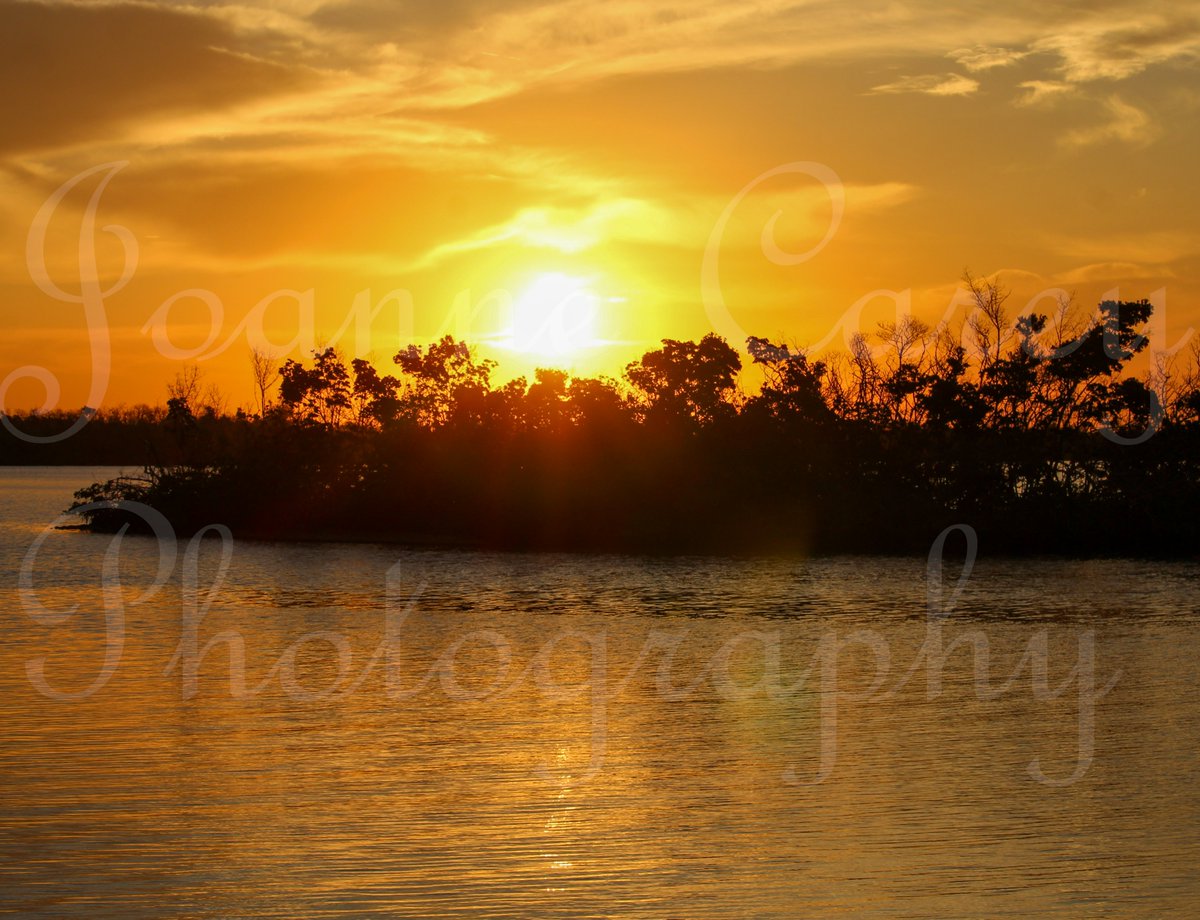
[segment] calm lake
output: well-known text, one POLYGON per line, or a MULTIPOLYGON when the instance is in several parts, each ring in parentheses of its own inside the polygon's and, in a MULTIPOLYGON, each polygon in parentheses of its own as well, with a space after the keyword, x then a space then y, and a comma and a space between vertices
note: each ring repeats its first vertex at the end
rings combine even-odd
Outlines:
POLYGON ((0 468, 0 912, 49 917, 830 917, 1200 917, 1200 564, 996 560, 982 544, 972 570, 949 553, 939 578, 924 558, 729 559, 505 554, 409 550, 388 546, 162 541, 47 531, 79 487, 116 470, 0 468))

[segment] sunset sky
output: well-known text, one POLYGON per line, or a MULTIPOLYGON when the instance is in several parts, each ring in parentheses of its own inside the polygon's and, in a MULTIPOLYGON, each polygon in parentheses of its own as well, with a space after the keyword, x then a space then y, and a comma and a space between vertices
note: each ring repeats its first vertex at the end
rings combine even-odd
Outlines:
MULTIPOLYGON (((113 366, 103 405, 164 401, 166 382, 193 362, 237 404, 250 404, 249 342, 259 322, 241 323, 258 303, 284 289, 311 295, 274 298, 263 324, 281 359, 334 339, 348 353, 369 355, 386 368, 398 347, 448 332, 483 345, 504 378, 546 364, 612 374, 659 339, 742 332, 842 345, 841 317, 872 291, 910 292, 913 311, 934 323, 951 307, 965 267, 1013 287, 1015 310, 1046 288, 1073 290, 1087 306, 1109 292, 1166 303, 1166 327, 1154 347, 1173 346, 1200 316, 1200 189, 1195 166, 1200 137, 1200 4, 1178 2, 996 3, 870 2, 613 2, 298 0, 237 4, 193 2, 6 3, 0 7, 0 61, 6 100, 0 126, 0 378, 23 365, 41 365, 60 381, 64 408, 87 401, 92 362, 83 307, 50 297, 31 275, 27 242, 39 208, 65 181, 90 168, 121 161, 100 198, 96 224, 125 226, 138 243, 134 278, 104 302, 113 366), (380 303, 393 291, 412 298, 411 322, 386 303, 367 335, 355 337, 354 303, 380 303), (565 296, 581 304, 577 327, 544 333, 544 311, 565 296), (703 290, 706 248, 718 261, 721 310, 703 290), (823 240, 844 196, 844 211, 826 247, 800 264, 777 264, 823 240), (210 305, 218 299, 223 311, 210 347, 210 305), (304 300, 314 304, 314 323, 300 320, 304 300), (763 228, 781 210, 766 246, 763 228), (818 178, 837 176, 833 194, 818 178)), ((79 291, 79 235, 83 208, 105 172, 92 175, 65 197, 46 230, 48 276, 66 292, 79 291)), ((118 238, 99 230, 98 263, 103 284, 123 271, 118 238)), ((42 402, 42 386, 23 378, 4 397, 7 410, 42 402)), ((879 297, 860 316, 865 330, 897 308, 879 297)))

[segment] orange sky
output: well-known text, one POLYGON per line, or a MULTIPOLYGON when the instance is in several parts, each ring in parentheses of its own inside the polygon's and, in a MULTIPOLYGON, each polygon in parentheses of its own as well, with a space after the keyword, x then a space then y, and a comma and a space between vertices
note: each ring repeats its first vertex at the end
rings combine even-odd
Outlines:
MULTIPOLYGON (((92 335, 80 292, 80 231, 89 198, 108 175, 96 212, 99 288, 113 286, 128 255, 106 225, 128 230, 133 278, 99 303, 112 367, 101 404, 163 402, 166 382, 193 362, 238 405, 252 402, 247 350, 261 326, 280 358, 335 339, 343 350, 389 363, 397 347, 448 332, 486 345, 505 377, 547 364, 612 374, 663 336, 754 333, 838 346, 855 326, 868 330, 897 306, 878 297, 851 323, 842 318, 872 291, 894 291, 922 317, 936 322, 953 303, 961 272, 1002 273, 1017 309, 1046 288, 1070 289, 1088 306, 1110 291, 1167 305, 1158 348, 1175 345, 1200 315, 1200 184, 1193 178, 1200 131, 1200 12, 1180 2, 1007 3, 859 2, 612 2, 305 0, 160 3, 9 3, 0 7, 0 62, 7 99, 0 131, 0 379, 29 364, 58 379, 64 408, 88 402, 93 382, 92 335), (540 323, 538 293, 566 286, 587 298, 587 329, 560 349, 512 327, 540 323), (90 168, 121 162, 78 183, 45 222, 45 246, 29 247, 40 207, 65 183, 90 168), (827 246, 799 264, 777 264, 820 243, 844 200, 827 246), (357 329, 354 307, 386 302, 369 328, 357 329), (763 248, 763 229, 779 211, 772 240, 763 248)), ((15 379, 4 397, 9 411, 43 402, 42 384, 15 379)))

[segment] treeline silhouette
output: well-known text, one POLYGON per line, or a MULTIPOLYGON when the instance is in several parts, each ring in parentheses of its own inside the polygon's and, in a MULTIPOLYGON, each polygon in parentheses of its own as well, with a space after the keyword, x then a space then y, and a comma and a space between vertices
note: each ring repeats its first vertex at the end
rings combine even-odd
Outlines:
MULTIPOLYGON (((97 484, 77 494, 77 503, 134 498, 162 511, 182 535, 219 521, 241 536, 290 539, 347 539, 515 548, 659 551, 923 552, 948 524, 971 524, 989 552, 1107 555, 1195 555, 1200 548, 1200 379, 1195 362, 1156 360, 1140 379, 1127 372, 1130 360, 1146 349, 1150 303, 1105 301, 1089 315, 1064 302, 1056 313, 1006 317, 1002 289, 970 279, 977 306, 962 327, 932 329, 911 316, 853 339, 849 352, 818 360, 792 345, 751 337, 746 352, 762 375, 762 387, 748 396, 736 387, 743 359, 725 340, 711 334, 696 342, 668 340, 626 367, 622 381, 539 369, 532 381, 492 382, 495 365, 453 338, 397 352, 392 375, 326 348, 306 363, 289 360, 279 369, 277 398, 260 375, 261 413, 197 412, 186 386, 178 386, 161 417, 120 423, 148 444, 155 458, 142 476, 97 484)), ((119 508, 87 510, 87 525, 107 532, 134 520, 119 508)))

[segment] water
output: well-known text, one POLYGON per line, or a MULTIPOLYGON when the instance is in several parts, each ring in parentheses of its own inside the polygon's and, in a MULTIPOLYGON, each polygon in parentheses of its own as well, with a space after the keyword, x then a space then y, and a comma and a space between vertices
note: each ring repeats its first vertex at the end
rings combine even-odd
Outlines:
POLYGON ((178 544, 166 584, 139 602, 159 566, 159 544, 143 537, 121 541, 105 610, 102 571, 112 538, 56 531, 28 550, 78 487, 113 470, 0 468, 0 911, 46 917, 913 917, 1194 917, 1200 910, 1200 565, 1189 563, 1006 561, 981 558, 960 584, 961 563, 947 559, 931 622, 926 559, 745 560, 407 551, 394 547, 236 543, 223 576, 221 540, 178 544), (978 682, 971 650, 961 645, 936 669, 919 657, 939 630, 944 648, 961 636, 988 641, 987 688, 978 682), (188 652, 188 615, 209 604, 188 652), (33 592, 17 593, 23 566, 33 592), (221 638, 197 665, 198 648, 221 638))

